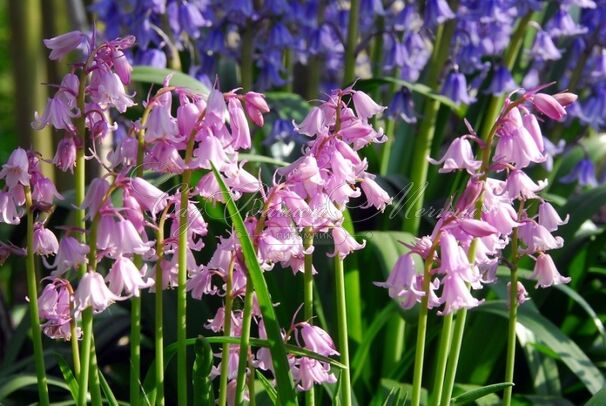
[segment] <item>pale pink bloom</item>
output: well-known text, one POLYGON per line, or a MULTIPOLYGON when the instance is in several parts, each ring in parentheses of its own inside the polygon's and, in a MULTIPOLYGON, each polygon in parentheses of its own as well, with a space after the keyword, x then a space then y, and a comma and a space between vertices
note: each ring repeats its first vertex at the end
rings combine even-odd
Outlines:
POLYGON ((29 161, 27 153, 23 148, 16 148, 11 154, 7 162, 2 167, 0 171, 0 179, 4 179, 6 184, 10 189, 14 188, 19 184, 27 187, 30 183, 29 180, 30 176, 28 172, 29 168, 29 161))
POLYGON ((148 252, 153 245, 153 242, 144 242, 133 224, 128 220, 124 219, 118 221, 115 226, 114 230, 110 231, 114 245, 112 250, 114 255, 129 254, 137 254, 142 255, 148 252))
POLYGON ((131 179, 130 187, 128 188, 130 195, 136 199, 140 206, 140 207, 154 215, 156 214, 165 208, 168 200, 167 194, 141 177, 135 177, 131 179))
POLYGON ((458 137, 452 141, 443 157, 439 160, 435 160, 431 158, 428 158, 429 162, 435 165, 443 164, 439 171, 441 173, 447 173, 453 171, 453 170, 464 169, 470 174, 474 173, 481 167, 481 161, 475 160, 471 145, 467 139, 463 137, 458 137))
POLYGON ((332 177, 338 178, 338 181, 353 184, 356 180, 356 175, 353 164, 352 162, 344 158, 342 154, 337 150, 333 147, 322 152, 328 153, 331 159, 330 162, 330 167, 332 171, 332 177))
MULTIPOLYGON (((227 389, 227 406, 235 406, 235 399, 236 395, 237 383, 236 379, 233 379, 228 382, 227 389)), ((247 405, 250 400, 248 386, 245 384, 242 396, 242 401, 247 405)))
POLYGON ((455 207, 458 212, 462 212, 469 208, 475 209, 475 203, 484 189, 484 184, 478 181, 474 178, 471 178, 468 183, 465 189, 457 201, 455 207))
POLYGON ((92 100, 103 108, 114 106, 120 113, 124 113, 127 109, 135 104, 129 95, 127 95, 123 84, 118 74, 101 67, 93 71, 90 82, 89 91, 92 100))
POLYGON ((267 224, 266 228, 259 237, 258 248, 263 261, 270 263, 285 262, 289 261, 292 256, 303 256, 303 242, 296 229, 284 224, 280 224, 278 221, 274 220, 267 224))
POLYGON ((178 174, 182 173, 186 166, 183 159, 180 155, 178 150, 172 143, 160 142, 156 142, 152 147, 150 151, 145 156, 144 161, 145 167, 159 172, 168 173, 173 173, 178 174))
POLYGON ((531 220, 528 220, 518 228, 518 232, 519 238, 523 241, 527 248, 523 251, 528 253, 541 252, 547 251, 553 249, 557 249, 563 247, 563 239, 560 237, 555 237, 543 226, 531 220))
POLYGON ((34 114, 34 120, 31 125, 33 129, 40 130, 49 124, 56 129, 62 129, 72 131, 74 127, 72 120, 80 115, 80 112, 72 107, 66 104, 64 99, 60 97, 61 90, 52 98, 48 98, 47 104, 41 117, 36 110, 34 114))
POLYGON ((200 168, 205 169, 211 169, 211 161, 218 170, 223 170, 225 166, 229 165, 231 161, 227 154, 226 149, 222 144, 218 138, 209 134, 207 134, 200 137, 198 146, 193 153, 194 157, 190 164, 190 169, 196 169, 200 168))
POLYGON ((102 251, 106 250, 110 251, 116 246, 117 242, 113 234, 116 227, 116 223, 114 219, 114 215, 110 213, 105 213, 100 216, 98 224, 97 232, 96 245, 97 249, 102 251))
POLYGON ((245 94, 245 108, 248 115, 252 122, 261 128, 264 124, 263 114, 268 113, 270 109, 267 103, 263 94, 255 92, 250 91, 245 94))
POLYGON ((106 285, 101 274, 91 271, 85 273, 85 274, 80 281, 74 297, 75 307, 75 314, 78 315, 84 310, 89 307, 92 307, 94 313, 98 313, 103 311, 113 303, 120 300, 124 299, 110 291, 106 285))
POLYGON ((558 100, 554 97, 550 95, 542 93, 538 93, 533 95, 531 100, 535 107, 542 113, 548 117, 554 120, 561 120, 566 114, 566 110, 562 106, 558 100))
POLYGON ((552 285, 565 284, 570 282, 571 278, 567 277, 564 277, 558 272, 554 262, 550 255, 542 253, 540 253, 536 260, 535 266, 531 278, 537 280, 536 288, 540 286, 544 288, 552 286, 552 285))
POLYGON ((333 256, 339 255, 338 256, 343 259, 353 251, 355 250, 359 250, 365 247, 366 243, 365 241, 361 244, 356 241, 343 227, 339 226, 332 227, 332 234, 334 246, 334 252, 328 255, 333 256))
POLYGON ((96 178, 91 181, 89 186, 84 200, 82 204, 83 209, 87 210, 87 218, 92 220, 98 212, 103 206, 108 203, 104 200, 110 187, 109 183, 103 178, 96 178))
POLYGON ((233 97, 228 100, 228 107, 232 137, 233 137, 232 145, 234 149, 249 149, 251 146, 251 138, 249 126, 241 102, 237 98, 233 97))
POLYGON ((149 288, 154 284, 154 280, 150 278, 143 279, 145 273, 146 265, 144 265, 144 269, 139 270, 131 260, 122 256, 118 256, 111 268, 105 279, 109 284, 109 288, 115 295, 120 295, 124 292, 124 298, 133 297, 131 296, 140 297, 140 289, 149 288))
POLYGON ((322 329, 316 326, 314 326, 306 322, 299 323, 300 333, 305 343, 305 347, 316 353, 326 356, 335 355, 339 355, 339 351, 336 351, 334 343, 331 337, 322 329))
POLYGON ((15 225, 20 223, 20 218, 22 214, 22 210, 19 210, 15 202, 11 193, 0 191, 0 221, 7 224, 11 224, 15 225))
POLYGON ((517 227, 521 224, 517 222, 517 212, 511 205, 505 204, 499 204, 489 209, 482 214, 483 219, 497 229, 500 234, 505 235, 511 235, 513 228, 517 227))
POLYGON ((365 93, 361 91, 353 91, 352 94, 353 103, 356 110, 357 115, 361 120, 366 121, 368 118, 381 113, 387 108, 378 104, 369 96, 365 93))
POLYGON ((539 152, 543 153, 545 149, 544 146, 543 136, 537 119, 535 115, 529 113, 525 113, 522 118, 524 127, 528 132, 531 136, 537 147, 539 152))
POLYGON ((455 224, 458 226, 466 233, 474 237, 484 237, 495 234, 499 231, 489 223, 484 221, 469 218, 465 218, 460 220, 455 224))
POLYGON ((300 357, 297 361, 291 368, 294 380, 297 384, 297 389, 303 391, 307 391, 311 389, 314 384, 335 383, 337 380, 334 374, 330 373, 330 365, 307 357, 300 357))
POLYGON ((327 126, 325 122, 324 114, 322 109, 318 107, 313 107, 309 112, 301 124, 297 125, 293 120, 293 124, 298 133, 312 137, 317 134, 322 134, 327 131, 327 126))
POLYGON ((60 279, 55 279, 53 282, 45 286, 38 299, 39 315, 42 320, 60 320, 60 324, 71 321, 70 308, 70 302, 71 298, 67 286, 68 282, 60 279))
POLYGON ((397 300, 401 297, 410 295, 414 296, 413 304, 424 295, 422 287, 418 286, 417 275, 414 259, 412 252, 399 257, 385 282, 373 282, 377 286, 387 288, 390 297, 397 300))
POLYGON ((578 98, 576 94, 568 92, 560 92, 562 93, 557 93, 552 96, 558 101, 558 102, 562 107, 566 107, 575 102, 578 98))
MULTIPOLYGON (((192 250, 201 250, 204 246, 203 240, 200 238, 207 234, 207 225, 200 212, 195 205, 188 201, 187 216, 187 223, 188 245, 192 250)), ((176 236, 181 232, 179 220, 179 216, 175 216, 175 220, 171 225, 171 235, 176 236)), ((180 213, 180 202, 178 202, 175 207, 176 213, 180 213)))
POLYGON ((276 191, 272 191, 274 197, 274 201, 279 204, 272 208, 279 215, 286 215, 292 218, 292 219, 298 226, 303 227, 311 226, 314 224, 314 220, 312 210, 309 205, 300 195, 293 191, 288 189, 280 189, 276 191), (281 205, 286 205, 287 213, 281 211, 285 208, 281 205))
POLYGON ((200 119, 201 111, 197 104, 185 101, 178 107, 177 112, 177 123, 179 132, 182 137, 188 138, 193 135, 193 132, 198 121, 200 119))
POLYGON ((557 212, 549 202, 544 202, 539 205, 538 216, 539 216, 538 223, 547 229, 548 231, 553 232, 561 225, 567 224, 569 219, 569 214, 563 221, 557 212))
POLYGON ((86 245, 79 242, 76 238, 69 236, 64 236, 60 241, 54 263, 50 268, 57 268, 52 273, 53 276, 59 276, 63 274, 68 270, 72 268, 77 268, 78 266, 87 262, 87 256, 89 252, 89 247, 86 245))
POLYGON ((281 168, 277 170, 278 175, 285 176, 289 182, 295 185, 300 185, 302 191, 296 190, 302 197, 312 197, 319 193, 324 182, 320 174, 320 170, 316 158, 310 155, 306 155, 298 159, 285 168, 281 168))
POLYGON ((50 230, 46 228, 41 224, 37 223, 34 227, 33 238, 33 250, 35 254, 43 256, 54 255, 57 253, 59 247, 59 243, 54 233, 50 230))
POLYGON ((442 315, 446 315, 463 308, 469 309, 478 306, 481 302, 472 296, 463 279, 456 274, 451 274, 443 278, 443 290, 440 300, 444 305, 444 310, 438 313, 442 315))
POLYGON ((59 141, 55 155, 53 160, 53 164, 58 168, 65 172, 69 171, 73 173, 73 169, 76 164, 76 146, 74 140, 72 136, 65 136, 59 141))
POLYGON ((81 31, 72 31, 49 39, 44 39, 43 42, 46 47, 51 50, 49 57, 52 60, 57 60, 61 59, 70 52, 79 47, 82 42, 86 37, 81 31))
POLYGON ((527 175, 522 170, 514 169, 509 174, 506 181, 505 188, 510 198, 523 200, 536 198, 537 197, 535 193, 541 190, 547 186, 547 180, 540 181, 536 183, 527 175))
POLYGON ((150 112, 148 120, 146 124, 145 141, 152 143, 158 140, 164 140, 172 142, 176 142, 178 140, 179 130, 177 125, 177 121, 171 114, 172 96, 170 92, 166 92, 155 99, 153 107, 150 112))
POLYGON ((255 177, 243 168, 244 162, 239 166, 233 166, 238 169, 236 169, 228 174, 225 180, 225 182, 232 191, 244 193, 253 193, 257 192, 261 189, 262 185, 259 179, 255 177))
POLYGON ((132 67, 125 55, 121 49, 114 48, 112 51, 112 56, 113 66, 116 73, 124 85, 129 85, 131 77, 132 67))
POLYGON ((135 227, 139 233, 143 233, 146 222, 142 209, 137 200, 128 193, 124 193, 123 198, 123 207, 122 216, 131 222, 135 227))
POLYGON ((138 143, 136 138, 128 136, 125 136, 119 141, 114 150, 108 153, 107 158, 113 169, 119 165, 123 165, 127 167, 130 167, 136 164, 137 159, 137 155, 138 143))
POLYGON ((210 269, 206 267, 201 267, 203 268, 192 273, 187 281, 187 291, 191 291, 191 296, 195 299, 201 300, 204 295, 213 295, 217 293, 217 289, 212 284, 212 278, 213 274, 210 269))
POLYGON ((214 174, 215 173, 210 172, 205 175, 201 177, 196 187, 196 191, 203 197, 212 201, 219 202, 225 202, 222 192, 214 174))
POLYGON ((358 187, 353 186, 348 183, 341 180, 337 177, 332 177, 328 179, 325 185, 325 192, 336 205, 340 207, 348 203, 350 199, 360 197, 361 195, 361 191, 358 187))
POLYGON ((451 234, 444 231, 440 237, 440 271, 447 275, 454 275, 469 283, 475 283, 479 281, 481 277, 477 269, 471 265, 466 253, 458 243, 457 239, 451 234))
POLYGON ((227 109, 224 96, 219 90, 213 88, 210 93, 207 100, 206 113, 206 118, 215 123, 223 123, 226 115, 227 109))
POLYGON ((214 317, 212 319, 208 319, 204 327, 216 333, 223 331, 225 316, 225 307, 220 307, 216 312, 214 317))
MULTIPOLYGON (((529 296, 527 291, 522 283, 518 281, 517 283, 516 296, 517 304, 522 304, 528 300, 530 300, 529 296)), ((507 287, 508 297, 510 297, 511 291, 511 282, 507 282, 507 287)), ((508 300, 508 305, 510 304, 508 300)))
POLYGON ((42 176, 38 176, 35 181, 32 186, 32 199, 39 208, 45 209, 50 207, 53 203, 55 198, 59 199, 63 199, 63 196, 58 193, 54 184, 51 180, 47 178, 42 176))

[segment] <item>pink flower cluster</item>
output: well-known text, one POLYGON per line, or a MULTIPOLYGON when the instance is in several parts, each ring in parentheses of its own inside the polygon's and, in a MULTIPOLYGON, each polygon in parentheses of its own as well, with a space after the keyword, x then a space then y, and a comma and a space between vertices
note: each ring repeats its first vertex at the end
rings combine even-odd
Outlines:
MULTIPOLYGON (((498 264, 508 262, 502 259, 502 252, 515 238, 514 259, 527 255, 536 260, 532 277, 539 288, 569 282, 569 278, 560 275, 547 251, 561 247, 564 240, 551 234, 568 219, 563 220, 551 204, 536 194, 547 185, 547 181, 534 182, 523 170, 532 164, 545 161, 547 157, 537 115, 560 121, 566 114, 565 107, 575 100, 576 96, 570 93, 551 95, 540 93, 541 88, 523 91, 516 99, 508 98, 492 131, 497 143, 491 162, 474 159, 470 141, 478 141, 481 149, 493 147, 479 140, 470 125, 468 134, 453 140, 440 161, 429 159, 433 163, 442 165, 440 172, 464 170, 471 174, 467 186, 454 205, 442 214, 431 235, 419 239, 410 247, 410 252, 400 257, 386 282, 376 284, 388 288, 389 294, 405 308, 410 308, 427 296, 428 308, 441 308, 440 314, 448 314, 462 308, 473 308, 482 302, 473 296, 470 289, 478 289, 495 281, 498 264), (418 273, 417 264, 422 259, 428 272, 418 273), (494 178, 487 176, 493 171, 500 177, 494 178), (427 274, 431 280, 424 280, 427 274)), ((517 288, 519 304, 527 299, 527 293, 520 282, 517 288)))

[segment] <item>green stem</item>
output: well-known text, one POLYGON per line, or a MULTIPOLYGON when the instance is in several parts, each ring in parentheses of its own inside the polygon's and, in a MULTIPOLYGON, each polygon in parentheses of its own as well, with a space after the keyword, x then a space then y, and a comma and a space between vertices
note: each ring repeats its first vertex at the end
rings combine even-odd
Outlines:
POLYGON ((446 370, 448 355, 450 349, 452 337, 453 314, 451 313, 443 317, 443 325, 439 344, 436 371, 433 388, 431 395, 432 402, 429 402, 433 405, 437 405, 439 404, 443 388, 444 378, 446 370))
POLYGON ((92 308, 88 307, 82 313, 82 325, 83 335, 81 347, 81 353, 82 357, 81 362, 81 367, 79 383, 79 387, 78 406, 86 406, 87 402, 86 398, 87 398, 91 358, 92 340, 92 331, 93 319, 92 308))
POLYGON ((164 406, 164 355, 163 332, 163 282, 161 262, 164 251, 164 228, 168 206, 163 212, 159 220, 156 236, 156 254, 158 258, 155 269, 155 354, 156 358, 155 367, 156 399, 156 406, 164 406))
MULTIPOLYGON (((508 333, 507 340, 507 353, 505 373, 505 382, 513 382, 516 342, 516 331, 515 331, 517 319, 517 283, 518 281, 517 268, 513 268, 511 272, 510 301, 508 333)), ((512 392, 513 388, 511 385, 504 389, 503 400, 503 406, 511 406, 512 392)))
MULTIPOLYGON (((232 291, 232 286, 233 272, 235 261, 235 254, 233 254, 228 267, 226 282, 226 290, 224 310, 224 335, 231 336, 231 317, 233 300, 232 291)), ((224 342, 222 349, 220 382, 219 389, 219 399, 218 406, 225 406, 227 402, 227 387, 228 379, 229 357, 229 344, 224 342)))
POLYGON ((448 367, 444 387, 440 401, 440 406, 446 406, 450 405, 450 400, 453 391, 461 348, 464 330, 466 322, 467 309, 460 309, 456 314, 455 324, 449 357, 448 367))
POLYGON ((242 35, 242 42, 241 59, 240 70, 242 87, 244 91, 248 91, 252 89, 253 81, 253 61, 254 39, 253 27, 251 22, 247 22, 246 26, 242 35))
MULTIPOLYGON (((73 316, 70 322, 70 341, 72 353, 74 372, 76 379, 78 379, 80 374, 80 359, 78 342, 77 335, 77 321, 73 316)), ((74 310, 73 301, 70 301, 70 314, 74 315, 74 310)), ((70 295, 73 296, 73 292, 70 292, 70 295)))
POLYGON ((360 0, 351 0, 350 5, 347 35, 345 47, 344 69, 343 82, 344 87, 349 85, 354 81, 355 77, 356 53, 358 34, 359 17, 360 7, 360 0))
POLYGON ((351 397, 351 386, 349 362, 348 334, 346 300, 345 297, 345 286, 343 260, 337 254, 334 261, 335 267, 335 279, 338 332, 339 341, 340 361, 345 367, 341 373, 341 402, 343 406, 351 406, 352 402, 351 397))
MULTIPOLYGON (((187 332, 187 318, 186 311, 187 293, 186 289, 187 275, 187 248, 189 192, 192 172, 191 170, 185 170, 182 175, 181 196, 180 200, 179 219, 178 254, 178 275, 177 298, 177 367, 178 393, 178 406, 187 406, 187 348, 186 344, 187 332)), ((189 137, 184 160, 185 164, 189 164, 192 158, 195 138, 193 130, 189 137)), ((198 122, 204 118, 201 116, 198 122)))
MULTIPOLYGON (((140 400, 140 354, 141 332, 141 298, 134 296, 131 299, 131 317, 130 340, 130 402, 134 405, 139 404, 140 400)), ((140 258, 135 258, 134 262, 137 269, 141 269, 142 262, 140 258)))
MULTIPOLYGON (((313 253, 309 254, 305 254, 304 259, 304 318, 307 322, 312 323, 313 313, 313 291, 314 287, 313 280, 313 253)), ((309 227, 304 228, 303 243, 304 249, 306 250, 313 246, 314 238, 313 229, 309 227)), ((308 406, 313 406, 315 403, 315 394, 313 386, 305 394, 305 404, 308 406)))
MULTIPOLYGON (((418 319, 417 335, 413 379, 411 406, 419 406, 421 398, 422 380, 424 357, 426 333, 427 329, 428 311, 428 301, 431 278, 430 273, 433 261, 433 253, 435 250, 436 245, 435 242, 428 256, 424 266, 423 291, 425 293, 421 301, 418 319)), ((435 241, 439 241, 438 236, 435 241)))
MULTIPOLYGON (((252 282, 249 278, 247 281, 244 302, 244 308, 241 332, 239 354, 239 360, 237 373, 235 399, 234 405, 238 405, 242 402, 246 380, 246 369, 248 364, 250 343, 250 338, 251 324, 253 305, 253 286, 252 282)), ((252 399, 254 396, 254 392, 249 394, 252 399)), ((251 368, 251 374, 254 374, 254 369, 251 368)))
POLYGON ((102 406, 103 403, 101 394, 100 383, 98 372, 98 366, 95 347, 94 338, 93 336, 91 346, 90 378, 91 394, 91 402, 92 406, 102 406))
MULTIPOLYGON (((429 162, 426 160, 430 152, 435 129, 437 114, 440 106, 440 102, 434 99, 426 100, 421 126, 415 144, 415 148, 413 154, 410 179, 413 187, 417 189, 418 193, 412 201, 407 213, 411 213, 410 217, 406 217, 403 226, 403 231, 417 235, 421 217, 420 212, 423 205, 425 186, 427 178, 428 168, 429 162)), ((453 19, 438 27, 436 33, 436 42, 429 65, 429 70, 427 76, 427 84, 431 89, 436 90, 439 83, 439 79, 441 71, 448 57, 448 53, 451 40, 455 28, 456 20, 453 19)))
POLYGON ((34 216, 32 204, 31 190, 29 186, 24 186, 26 202, 27 220, 27 244, 26 267, 27 285, 29 301, 29 308, 31 324, 35 364, 37 379, 39 399, 40 405, 45 406, 49 405, 48 383, 47 381, 42 342, 42 334, 39 317, 38 300, 37 286, 38 284, 35 268, 33 231, 34 233, 34 216))

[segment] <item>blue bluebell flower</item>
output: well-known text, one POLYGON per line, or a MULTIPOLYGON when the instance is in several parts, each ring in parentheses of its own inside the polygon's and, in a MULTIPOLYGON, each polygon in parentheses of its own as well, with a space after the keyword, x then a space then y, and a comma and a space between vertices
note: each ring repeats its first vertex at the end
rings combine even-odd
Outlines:
POLYGON ((593 187, 597 186, 598 182, 596 177, 595 166, 591 160, 586 157, 579 161, 575 166, 570 173, 559 179, 561 183, 571 183, 577 181, 579 185, 584 186, 589 186, 593 187))
POLYGON ((444 81, 441 92, 441 94, 449 98, 458 104, 462 103, 466 104, 470 104, 476 99, 469 95, 467 87, 467 81, 464 74, 460 73, 456 68, 449 73, 444 81))
POLYGON ((411 93, 409 89, 402 87, 394 95, 386 111, 387 118, 396 119, 401 119, 408 124, 416 123, 417 118, 411 93))
POLYGON ((489 87, 486 92, 495 95, 499 95, 513 91, 519 87, 515 82, 509 70, 503 65, 499 63, 494 70, 492 79, 489 87))

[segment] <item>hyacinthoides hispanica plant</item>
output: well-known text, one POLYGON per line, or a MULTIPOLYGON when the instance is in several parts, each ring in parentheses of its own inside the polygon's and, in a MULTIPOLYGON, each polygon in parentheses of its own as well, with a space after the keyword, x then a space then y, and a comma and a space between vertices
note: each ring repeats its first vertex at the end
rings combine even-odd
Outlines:
POLYGON ((535 182, 522 170, 533 163, 543 162, 546 158, 543 137, 535 110, 541 118, 562 120, 566 114, 565 107, 576 101, 576 95, 569 93, 559 93, 552 96, 541 92, 546 86, 514 92, 506 100, 501 112, 484 140, 480 139, 468 123, 468 134, 453 140, 440 161, 430 159, 431 163, 442 165, 440 172, 465 171, 470 175, 466 188, 453 204, 442 213, 431 235, 419 239, 409 247, 410 252, 400 257, 388 280, 380 285, 389 288, 389 295, 407 309, 420 302, 419 318, 412 393, 412 405, 420 405, 428 309, 443 307, 437 313, 445 317, 437 358, 437 367, 429 402, 435 405, 450 405, 459 352, 448 358, 451 341, 452 313, 460 309, 471 309, 483 303, 471 294, 470 289, 476 290, 496 281, 496 273, 499 263, 510 268, 509 297, 509 322, 505 376, 504 383, 512 383, 504 391, 503 403, 507 405, 511 403, 515 349, 515 332, 517 307, 529 298, 524 286, 518 281, 518 264, 522 256, 531 256, 536 262, 532 278, 537 280, 537 287, 545 287, 570 282, 569 278, 560 275, 547 251, 563 247, 563 239, 551 235, 561 225, 566 223, 549 203, 536 194, 546 186, 546 181, 535 182), (415 264, 417 256, 423 261, 423 274, 417 274, 415 264), (479 144, 479 159, 475 159, 470 142, 479 144), (488 176, 493 172, 499 174, 500 178, 488 176), (504 250, 508 245, 510 253, 504 255, 504 250))
MULTIPOLYGON (((117 127, 108 113, 123 113, 136 104, 124 87, 130 83, 131 67, 123 53, 136 40, 132 36, 99 43, 77 30, 45 41, 53 59, 61 59, 77 49, 84 49, 83 63, 75 63, 49 100, 44 114, 35 118, 34 128, 50 126, 65 133, 51 162, 61 171, 74 171, 76 225, 61 227, 63 234, 59 240, 45 225, 52 212, 54 199, 62 199, 52 182, 40 173, 38 154, 20 149, 14 151, 0 173, 5 182, 2 221, 16 225, 26 210, 28 232, 25 250, 6 246, 12 253, 27 256, 27 275, 40 403, 49 404, 42 345, 42 331, 50 338, 72 342, 73 370, 65 373, 74 376, 78 383, 72 394, 79 405, 103 403, 103 397, 113 396, 97 366, 93 332, 93 315, 104 311, 115 302, 135 299, 131 308, 131 404, 140 404, 142 397, 153 404, 165 404, 164 384, 163 290, 177 288, 177 339, 178 403, 187 404, 188 366, 185 309, 188 290, 194 299, 218 295, 224 303, 205 327, 226 336, 195 340, 196 345, 223 344, 219 365, 208 369, 209 377, 218 377, 219 404, 239 404, 246 399, 253 400, 255 375, 275 377, 275 401, 284 404, 296 404, 295 389, 307 392, 306 404, 314 404, 313 384, 337 383, 332 367, 340 369, 340 397, 344 405, 352 404, 343 262, 350 252, 364 248, 343 228, 345 204, 364 193, 368 205, 382 211, 391 199, 367 171, 368 163, 357 154, 362 147, 386 140, 382 130, 375 130, 368 120, 385 110, 364 93, 349 88, 332 92, 326 101, 313 108, 296 130, 312 139, 303 150, 303 157, 274 173, 274 184, 266 188, 238 161, 238 151, 252 146, 248 120, 262 128, 268 107, 261 93, 221 92, 215 87, 206 95, 170 84, 170 77, 144 102, 142 117, 132 122, 107 156, 99 156, 97 146, 117 127), (332 236, 339 343, 338 351, 329 335, 313 323, 313 235, 326 232, 332 236), (304 293, 303 314, 295 313, 288 329, 281 332, 262 272, 271 270, 276 264, 303 274, 304 293), (227 237, 221 238, 208 264, 198 265, 195 253, 204 249, 207 224, 192 199, 196 196, 228 204, 234 228, 227 237), (140 294, 150 288, 155 290, 155 343, 154 385, 141 393, 140 362, 140 294), (264 206, 260 213, 242 219, 234 203, 242 194, 260 192, 264 206), (149 176, 153 174, 182 175, 181 187, 163 192, 149 176), (42 256, 45 267, 51 271, 38 298, 34 255, 42 256), (101 174, 85 183, 84 161, 87 157, 99 165, 101 174), (194 170, 203 174, 195 188, 189 187, 194 170), (341 355, 340 363, 327 357, 341 355)), ((194 370, 195 403, 214 398, 212 385, 199 386, 201 364, 194 370)), ((206 364, 214 359, 209 351, 206 364)))

